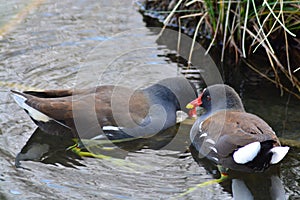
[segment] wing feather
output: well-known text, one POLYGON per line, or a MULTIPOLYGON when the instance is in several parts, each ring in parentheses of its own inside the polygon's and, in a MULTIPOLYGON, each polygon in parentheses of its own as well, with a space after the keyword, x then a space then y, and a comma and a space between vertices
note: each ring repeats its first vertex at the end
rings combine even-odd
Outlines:
POLYGON ((271 140, 279 144, 279 142, 273 130, 267 123, 257 116, 249 113, 236 111, 219 111, 208 118, 203 122, 202 127, 202 132, 208 132, 211 138, 215 140, 216 142, 215 146, 218 152, 219 156, 226 157, 233 153, 237 148, 244 146, 253 142, 257 141, 261 142, 271 140))

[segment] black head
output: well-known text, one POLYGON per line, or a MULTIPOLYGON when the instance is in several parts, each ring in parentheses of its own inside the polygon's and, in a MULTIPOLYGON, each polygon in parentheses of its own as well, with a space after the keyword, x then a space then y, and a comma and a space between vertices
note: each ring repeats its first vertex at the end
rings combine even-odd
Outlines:
POLYGON ((171 77, 173 78, 169 78, 159 81, 158 84, 161 85, 162 85, 168 88, 171 94, 170 97, 176 99, 176 106, 177 110, 181 110, 185 112, 189 111, 185 108, 185 107, 187 103, 188 103, 194 99, 197 98, 197 91, 193 83, 192 83, 185 78, 183 77, 171 77))
POLYGON ((173 77, 171 78, 167 78, 160 81, 156 84, 150 87, 145 89, 156 101, 160 101, 161 102, 156 102, 154 103, 166 104, 174 106, 175 111, 176 110, 181 110, 188 113, 188 109, 185 108, 186 104, 193 100, 193 99, 197 98, 197 91, 194 85, 186 79, 183 77, 173 77), (155 98, 158 97, 160 98, 155 98))
POLYGON ((208 112, 220 110, 229 109, 244 111, 244 108, 241 100, 237 93, 236 93, 234 89, 227 85, 223 84, 216 84, 208 87, 203 90, 202 94, 200 94, 198 98, 193 101, 189 104, 189 108, 193 108, 196 106, 200 106, 202 107, 208 112))

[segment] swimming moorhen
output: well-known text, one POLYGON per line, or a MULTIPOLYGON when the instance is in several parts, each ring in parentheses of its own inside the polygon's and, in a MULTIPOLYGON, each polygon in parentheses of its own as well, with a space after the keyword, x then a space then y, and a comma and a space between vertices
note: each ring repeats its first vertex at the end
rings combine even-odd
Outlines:
POLYGON ((279 162, 284 158, 290 147, 282 147, 272 128, 263 120, 256 115, 245 112, 241 99, 231 86, 220 84, 210 86, 203 90, 202 94, 196 99, 188 104, 186 108, 195 109, 197 105, 203 107, 206 112, 197 119, 190 132, 190 137, 193 145, 201 155, 201 157, 205 157, 224 168, 228 168, 234 170, 248 172, 260 172, 266 170, 271 164, 275 164, 279 162))
POLYGON ((12 91, 14 100, 26 111, 34 122, 45 132, 51 134, 62 134, 71 130, 72 134, 76 137, 89 139, 104 133, 110 138, 116 139, 130 137, 151 136, 176 124, 176 111, 181 110, 188 112, 185 105, 198 96, 195 88, 189 81, 182 77, 174 77, 164 79, 144 89, 135 90, 121 86, 107 85, 99 86, 91 89, 71 90, 56 90, 34 91, 28 91, 22 92, 12 91))

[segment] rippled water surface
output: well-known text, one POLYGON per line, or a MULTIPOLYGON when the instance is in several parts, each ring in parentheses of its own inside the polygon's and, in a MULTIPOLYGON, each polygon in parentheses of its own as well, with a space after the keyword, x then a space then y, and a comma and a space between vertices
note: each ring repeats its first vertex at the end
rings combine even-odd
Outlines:
POLYGON ((160 147, 160 143, 166 136, 156 138, 150 141, 139 141, 117 144, 131 152, 108 146, 103 151, 110 158, 100 159, 87 157, 81 158, 66 148, 75 143, 68 137, 50 136, 40 131, 23 110, 18 107, 9 94, 10 89, 22 90, 29 89, 57 89, 78 87, 82 88, 102 84, 117 84, 134 88, 143 87, 163 78, 179 75, 177 64, 171 61, 167 55, 171 52, 167 46, 157 42, 157 32, 145 27, 142 16, 138 12, 131 0, 101 1, 72 0, 60 1, 34 0, 26 2, 17 0, 9 1, 0 0, 0 26, 2 31, 0 41, 0 134, 0 199, 171 199, 233 199, 246 199, 252 195, 256 199, 300 199, 300 184, 299 141, 300 121, 299 102, 288 95, 281 97, 276 89, 245 87, 241 92, 246 109, 264 118, 282 138, 293 141, 291 150, 279 169, 273 169, 265 174, 252 175, 236 174, 229 180, 219 184, 202 185, 187 195, 183 195, 184 192, 200 183, 218 178, 215 167, 203 160, 194 160, 188 149, 190 124, 184 124, 167 130, 167 134, 178 133, 170 145, 160 147), (30 151, 29 161, 21 161, 22 168, 15 168, 15 159, 20 150, 24 153, 30 151))

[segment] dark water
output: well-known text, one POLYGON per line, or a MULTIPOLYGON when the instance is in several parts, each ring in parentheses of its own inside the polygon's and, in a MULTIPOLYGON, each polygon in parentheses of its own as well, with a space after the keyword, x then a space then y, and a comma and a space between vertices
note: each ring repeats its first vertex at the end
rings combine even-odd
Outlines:
MULTIPOLYGON (((135 88, 143 87, 163 78, 181 75, 181 70, 170 56, 176 54, 172 49, 176 48, 177 40, 172 37, 157 40, 157 28, 147 28, 142 17, 133 5, 132 1, 85 1, 81 0, 55 1, 31 1, 27 3, 15 0, 10 3, 0 3, 0 26, 10 30, 0 39, 0 121, 1 125, 0 146, 0 199, 173 199, 233 199, 251 199, 254 195, 254 199, 300 199, 299 184, 300 180, 299 149, 299 135, 300 125, 299 101, 287 95, 280 97, 278 90, 271 87, 236 87, 243 99, 246 109, 264 118, 274 129, 280 137, 297 141, 278 169, 272 169, 264 174, 233 174, 231 179, 220 184, 213 184, 201 187, 183 197, 179 195, 200 183, 218 178, 217 169, 205 160, 195 160, 188 150, 190 125, 186 123, 169 129, 157 137, 150 140, 129 141, 115 144, 100 144, 102 153, 108 157, 100 159, 86 157, 81 158, 67 148, 75 143, 69 136, 50 136, 40 131, 25 113, 13 101, 9 93, 10 89, 22 90, 31 88, 38 89, 55 89, 92 86, 102 84, 118 84, 135 88), (15 159, 20 151, 18 159, 22 160, 29 159, 19 163, 23 168, 15 168, 15 159), (21 19, 18 23, 14 22, 12 16, 21 19)), ((187 58, 189 50, 181 52, 187 58)), ((185 43, 188 50, 191 43, 185 43)))

